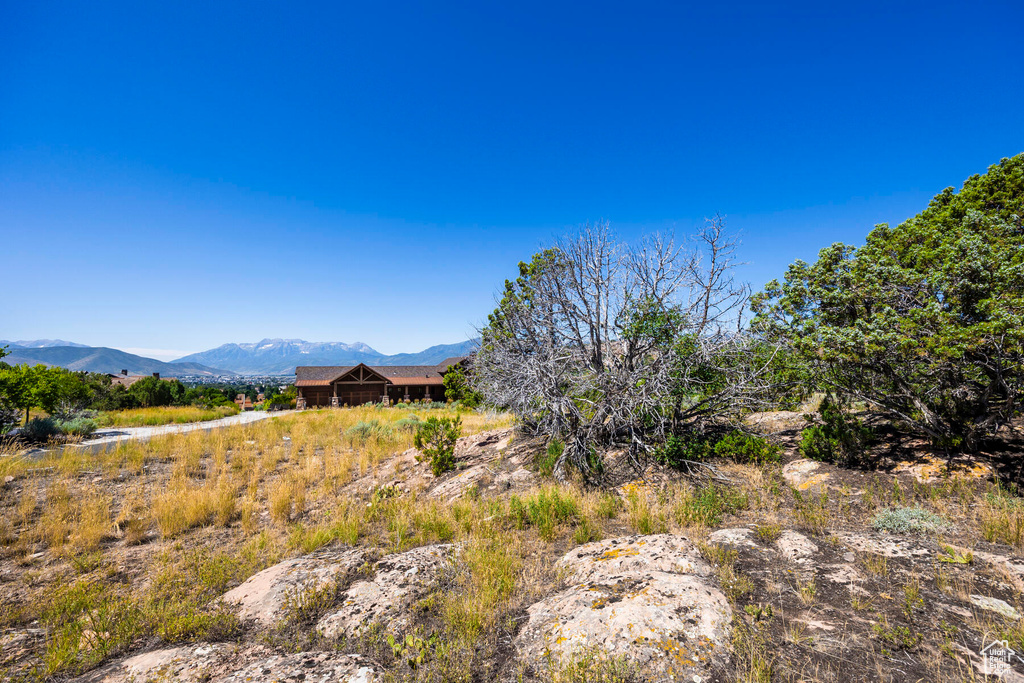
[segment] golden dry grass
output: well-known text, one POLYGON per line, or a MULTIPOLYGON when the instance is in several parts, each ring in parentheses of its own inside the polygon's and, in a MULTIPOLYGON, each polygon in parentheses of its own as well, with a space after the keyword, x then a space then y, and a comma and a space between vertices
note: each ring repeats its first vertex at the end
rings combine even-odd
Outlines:
POLYGON ((102 427, 138 427, 210 421, 237 414, 240 409, 235 405, 208 408, 202 408, 194 406, 174 406, 142 408, 103 412, 97 418, 97 423, 102 427))
MULTIPOLYGON (((0 552, 21 564, 21 576, 1 595, 0 628, 40 621, 51 633, 42 656, 46 676, 70 676, 123 652, 132 643, 230 637, 240 626, 212 605, 224 590, 283 557, 307 553, 332 543, 361 544, 391 553, 430 543, 456 542, 461 548, 456 570, 430 599, 439 634, 452 656, 445 664, 455 673, 472 671, 516 628, 524 606, 549 590, 556 580, 550 565, 568 547, 616 534, 673 532, 701 540, 715 527, 752 525, 762 542, 774 543, 783 529, 803 528, 824 534, 836 524, 867 524, 874 509, 916 501, 1001 542, 1018 544, 1019 500, 997 490, 985 498, 953 482, 911 489, 868 484, 856 510, 847 510, 843 491, 796 500, 781 482, 778 466, 723 466, 736 485, 699 486, 678 478, 658 485, 637 483, 612 491, 549 482, 509 496, 471 495, 449 503, 412 492, 393 496, 354 492, 350 484, 385 459, 412 446, 412 433, 392 426, 415 409, 355 408, 301 412, 215 432, 161 436, 146 443, 125 443, 99 454, 70 450, 34 460, 0 457, 0 476, 15 476, 15 485, 0 489, 0 552), (104 619, 122 624, 104 644, 90 644, 82 633, 104 619), (365 439, 348 432, 354 425, 374 421, 392 428, 365 439)), ((733 601, 745 600, 752 587, 733 555, 719 555, 708 545, 720 582, 733 601)), ((747 634, 748 673, 739 680, 764 680, 765 671, 785 666, 782 661, 760 668, 754 664, 770 649, 756 628, 747 634)), ((796 596, 806 609, 817 609, 827 598, 820 586, 806 581, 779 586, 796 596)), ((509 425, 507 415, 461 413, 465 434, 509 425)), ((557 680, 628 680, 627 670, 601 678, 589 665, 549 672, 557 680)), ((867 575, 882 580, 893 574, 882 560, 863 554, 856 565, 867 575)), ((962 598, 974 589, 962 575, 941 578, 946 591, 962 598)), ((794 623, 789 643, 807 640, 794 623)))

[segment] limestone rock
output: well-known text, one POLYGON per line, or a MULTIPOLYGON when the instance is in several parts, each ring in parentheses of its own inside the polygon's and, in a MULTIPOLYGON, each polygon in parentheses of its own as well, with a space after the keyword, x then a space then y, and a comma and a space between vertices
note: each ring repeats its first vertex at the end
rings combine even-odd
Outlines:
POLYGON ((969 554, 977 561, 985 562, 998 570, 1011 584, 1016 591, 1024 592, 1024 560, 987 552, 972 550, 955 546, 948 546, 954 551, 965 555, 969 554))
POLYGON ((1003 600, 992 597, 979 595, 970 595, 970 602, 979 608, 995 612, 1009 619, 1016 620, 1021 618, 1020 613, 1013 607, 1003 600))
POLYGON ((135 681, 170 680, 186 682, 212 680, 214 675, 228 673, 221 668, 231 659, 236 649, 229 645, 201 643, 187 646, 168 648, 141 653, 107 665, 76 680, 82 683, 134 683, 135 681))
POLYGON ((326 588, 353 572, 374 556, 363 548, 347 548, 349 549, 319 551, 306 556, 283 561, 256 574, 237 587, 227 592, 222 598, 225 602, 238 606, 238 615, 244 620, 254 620, 263 626, 270 626, 281 618, 283 610, 289 597, 293 598, 305 591, 326 588))
POLYGON ((464 470, 438 484, 428 493, 432 497, 448 500, 457 499, 473 488, 489 484, 496 473, 492 464, 503 457, 513 440, 514 431, 511 427, 503 429, 492 430, 461 438, 456 441, 455 454, 456 465, 464 470))
POLYGON ((370 664, 357 655, 334 652, 301 652, 287 655, 274 655, 264 660, 255 662, 233 673, 225 679, 225 683, 247 683, 253 681, 291 681, 307 683, 372 683, 380 679, 378 674, 370 664))
POLYGON ((148 681, 176 681, 182 683, 204 683, 208 681, 223 681, 227 683, 240 683, 244 681, 282 681, 369 683, 379 680, 379 676, 370 664, 357 655, 344 654, 336 652, 303 652, 284 655, 278 654, 261 645, 241 646, 203 643, 189 646, 169 648, 142 653, 107 665, 76 680, 80 683, 142 683, 148 681))
POLYGON ((514 488, 526 488, 531 485, 536 477, 534 473, 522 467, 510 472, 505 472, 501 473, 496 477, 494 482, 500 489, 504 490, 514 488))
POLYGON ((556 563, 572 585, 528 608, 528 621, 514 642, 521 659, 542 674, 550 658, 557 662, 585 649, 594 649, 611 656, 624 656, 653 677, 680 680, 707 680, 728 661, 729 628, 732 612, 724 595, 711 583, 709 566, 700 558, 696 548, 684 537, 664 534, 653 536, 631 536, 587 544, 571 551, 556 563))
POLYGON ((805 536, 795 531, 789 530, 783 530, 776 542, 776 546, 783 556, 792 561, 804 565, 809 565, 813 564, 812 555, 818 551, 818 547, 805 536))
POLYGON ((782 475, 787 484, 801 492, 819 492, 823 487, 827 488, 827 482, 831 477, 830 473, 818 471, 822 463, 807 459, 799 459, 791 462, 783 467, 782 475))
POLYGON ((893 540, 886 538, 880 538, 862 534, 836 534, 836 537, 846 545, 858 551, 879 555, 891 558, 906 558, 929 555, 929 550, 915 545, 909 542, 893 540))
POLYGON ((454 500, 459 498, 475 486, 479 487, 490 473, 486 465, 476 465, 440 483, 429 492, 430 497, 448 500, 454 500))
POLYGON ((898 463, 893 470, 894 474, 907 473, 914 477, 918 483, 935 483, 947 478, 961 478, 971 480, 987 480, 993 478, 994 470, 989 464, 967 460, 954 461, 951 466, 947 466, 947 460, 931 456, 926 456, 916 461, 906 461, 898 463))
POLYGON ((694 545, 686 537, 668 534, 621 537, 586 544, 569 551, 556 563, 556 567, 569 583, 596 582, 629 573, 644 574, 655 572, 669 572, 707 576, 712 572, 694 545))
POLYGON ((45 641, 47 633, 45 629, 31 628, 7 631, 0 634, 0 671, 11 673, 27 665, 34 658, 34 651, 41 642, 45 641))
POLYGON ((730 528, 718 530, 711 533, 708 537, 708 541, 721 545, 735 547, 739 547, 758 548, 757 544, 752 540, 753 532, 750 528, 730 528))
POLYGON ((355 634, 372 623, 382 623, 398 629, 408 622, 407 608, 432 589, 444 571, 450 567, 454 548, 450 543, 422 547, 386 557, 376 563, 374 578, 353 583, 342 596, 340 607, 322 618, 316 627, 327 639, 355 634))
POLYGON ((497 459, 501 454, 512 443, 513 431, 512 427, 503 429, 492 430, 461 438, 456 441, 455 456, 456 460, 467 460, 477 462, 485 462, 497 459))

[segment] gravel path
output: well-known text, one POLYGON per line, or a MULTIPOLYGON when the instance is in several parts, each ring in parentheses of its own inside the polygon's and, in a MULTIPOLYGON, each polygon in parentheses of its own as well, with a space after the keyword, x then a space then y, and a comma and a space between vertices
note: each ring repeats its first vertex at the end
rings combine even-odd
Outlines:
POLYGON ((198 430, 208 430, 251 423, 289 413, 294 411, 278 411, 274 412, 256 411, 248 411, 220 419, 201 422, 172 424, 158 426, 136 427, 119 427, 105 428, 98 430, 87 440, 82 442, 79 446, 88 447, 110 444, 130 440, 146 440, 154 436, 178 433, 185 433, 198 430))

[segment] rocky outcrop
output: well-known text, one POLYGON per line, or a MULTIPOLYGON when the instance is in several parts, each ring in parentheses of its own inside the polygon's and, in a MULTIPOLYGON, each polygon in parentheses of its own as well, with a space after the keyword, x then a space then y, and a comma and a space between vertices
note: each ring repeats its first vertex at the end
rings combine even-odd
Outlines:
POLYGON ((809 565, 813 563, 812 556, 818 551, 818 547, 805 536, 795 531, 789 530, 783 530, 775 544, 781 554, 789 560, 801 565, 809 565))
POLYGON ((226 683, 239 683, 255 681, 270 681, 316 683, 371 683, 380 680, 378 673, 367 661, 357 655, 334 652, 307 652, 284 655, 276 654, 261 645, 240 646, 206 643, 182 647, 169 648, 142 653, 111 664, 78 679, 79 683, 141 683, 145 681, 174 681, 182 683, 205 683, 209 681, 222 681, 226 683))
POLYGON ((375 564, 373 578, 353 583, 341 597, 340 606, 318 621, 317 630, 325 637, 331 639, 357 634, 370 624, 385 625, 392 629, 400 629, 409 622, 408 608, 417 600, 433 589, 445 570, 451 567, 455 548, 451 543, 422 547, 386 557, 375 564))
POLYGON ((521 659, 540 672, 552 657, 556 662, 591 649, 613 656, 624 656, 650 675, 685 680, 705 680, 727 662, 731 607, 711 578, 711 569, 701 558, 695 546, 684 537, 664 534, 611 539, 578 547, 561 558, 557 565, 569 586, 528 608, 528 621, 514 642, 521 659))
POLYGON ((844 533, 840 533, 835 536, 846 546, 856 551, 892 558, 906 558, 929 555, 930 551, 926 548, 919 545, 915 541, 888 538, 878 535, 844 533))
POLYGON ((536 475, 526 467, 544 446, 542 441, 517 438, 512 427, 489 431, 459 439, 455 449, 456 466, 460 471, 456 474, 442 479, 430 488, 429 496, 446 500, 455 500, 473 489, 503 492, 512 489, 527 489, 536 482, 536 475))
POLYGON ((952 462, 933 456, 923 456, 916 460, 898 462, 892 471, 894 475, 904 473, 911 475, 918 483, 933 483, 952 478, 960 478, 970 480, 990 480, 994 475, 994 470, 991 465, 966 458, 957 459, 952 462))
POLYGON ((783 478, 788 485, 801 492, 817 492, 828 486, 827 481, 832 478, 829 473, 819 471, 821 463, 807 459, 797 459, 783 466, 782 474, 783 478))
POLYGON ((258 573, 227 593, 222 598, 227 604, 237 606, 239 617, 245 620, 253 620, 263 626, 270 626, 281 618, 289 601, 293 601, 306 592, 326 589, 336 584, 374 558, 374 554, 362 548, 349 548, 338 550, 327 550, 284 561, 258 573))
POLYGON ((47 634, 46 630, 37 628, 11 630, 0 633, 0 672, 17 670, 26 667, 36 656, 35 651, 39 644, 45 642, 47 634))
POLYGON ((758 547, 756 543, 752 540, 754 533, 750 528, 729 528, 715 531, 708 535, 708 539, 710 542, 725 546, 737 548, 739 547, 754 548, 758 547))

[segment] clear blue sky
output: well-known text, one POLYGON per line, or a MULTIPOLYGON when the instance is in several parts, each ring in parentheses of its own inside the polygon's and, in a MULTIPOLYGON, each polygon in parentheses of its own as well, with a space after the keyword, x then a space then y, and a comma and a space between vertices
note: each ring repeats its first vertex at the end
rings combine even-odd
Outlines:
POLYGON ((835 240, 859 243, 875 222, 899 222, 920 210, 934 193, 1024 149, 1024 58, 1019 48, 1024 6, 1019 0, 970 3, 488 3, 60 3, 0 1, 0 260, 5 286, 0 302, 0 339, 55 337, 122 348, 190 352, 229 342, 279 336, 321 341, 363 341, 387 353, 466 339, 493 307, 493 294, 518 263, 571 225, 606 218, 627 238, 655 228, 689 232, 706 216, 720 211, 743 239, 744 277, 758 286, 835 240))

